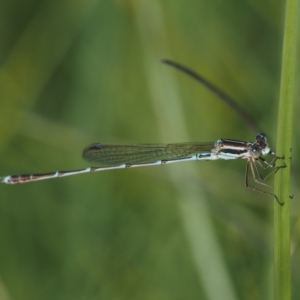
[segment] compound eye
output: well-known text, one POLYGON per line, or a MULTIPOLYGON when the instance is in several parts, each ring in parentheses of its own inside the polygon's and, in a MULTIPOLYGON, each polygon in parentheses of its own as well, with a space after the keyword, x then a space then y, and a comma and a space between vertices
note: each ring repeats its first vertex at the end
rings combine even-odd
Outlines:
POLYGON ((263 133, 258 133, 256 136, 256 142, 257 144, 263 146, 261 147, 266 146, 267 142, 267 138, 265 134, 263 133))
POLYGON ((267 140, 267 138, 265 134, 263 133, 259 133, 256 135, 256 139, 260 139, 267 140))

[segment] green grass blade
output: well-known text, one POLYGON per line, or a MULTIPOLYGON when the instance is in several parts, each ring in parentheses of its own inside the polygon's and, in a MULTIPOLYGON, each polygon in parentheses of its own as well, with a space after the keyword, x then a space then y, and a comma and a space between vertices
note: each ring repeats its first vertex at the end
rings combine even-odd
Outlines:
POLYGON ((286 0, 286 9, 282 63, 282 68, 280 94, 279 112, 278 119, 277 148, 278 156, 284 154, 287 167, 281 170, 276 174, 275 181, 275 192, 279 199, 285 203, 281 208, 275 201, 274 208, 274 299, 291 299, 291 282, 290 259, 290 205, 289 201, 290 189, 290 162, 289 158, 291 154, 290 151, 292 143, 292 131, 293 109, 294 90, 296 59, 297 19, 297 4, 298 0, 286 0))

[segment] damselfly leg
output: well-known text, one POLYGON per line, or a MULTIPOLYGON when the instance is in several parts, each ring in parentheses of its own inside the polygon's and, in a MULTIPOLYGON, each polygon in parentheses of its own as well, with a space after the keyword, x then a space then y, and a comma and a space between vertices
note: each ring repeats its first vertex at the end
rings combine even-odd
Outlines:
POLYGON ((272 196, 275 198, 278 203, 282 206, 284 203, 280 201, 275 193, 273 193, 266 191, 260 189, 253 186, 249 185, 249 166, 250 166, 252 177, 255 183, 266 187, 271 189, 274 187, 273 186, 266 183, 265 180, 272 175, 276 173, 279 169, 287 167, 286 166, 286 165, 283 161, 283 165, 277 166, 275 166, 276 161, 279 159, 283 159, 285 157, 279 157, 274 154, 276 153, 272 153, 270 154, 275 155, 273 159, 269 162, 268 162, 260 156, 259 159, 248 158, 246 167, 245 180, 245 185, 247 188, 257 192, 272 196), (265 175, 263 175, 259 169, 260 167, 264 170, 271 168, 271 171, 269 172, 265 175))

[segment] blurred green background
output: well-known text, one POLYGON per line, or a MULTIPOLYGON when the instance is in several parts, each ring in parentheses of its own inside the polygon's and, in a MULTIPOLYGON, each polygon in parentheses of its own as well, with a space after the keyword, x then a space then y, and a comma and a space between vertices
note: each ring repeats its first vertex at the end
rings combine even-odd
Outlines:
MULTIPOLYGON (((255 134, 242 120, 214 95, 189 77, 161 63, 162 58, 173 59, 198 71, 235 98, 252 116, 269 137, 271 147, 275 148, 285 1, 234 0, 192 1, 155 0, 13 1, 3 0, 0 5, 0 127, 0 155, 1 175, 83 168, 90 165, 81 159, 82 148, 93 142, 164 143, 194 141, 214 141, 219 138, 232 138, 253 141, 255 134)), ((1 185, 0 218, 0 299, 224 299, 272 299, 272 220, 273 198, 246 190, 244 186, 245 161, 190 162, 166 166, 109 171, 12 186, 1 185)), ((299 205, 299 158, 299 124, 295 127, 293 148, 292 225, 292 273, 294 299, 300 298, 299 205)), ((295 116, 299 116, 299 103, 295 107, 295 116)))

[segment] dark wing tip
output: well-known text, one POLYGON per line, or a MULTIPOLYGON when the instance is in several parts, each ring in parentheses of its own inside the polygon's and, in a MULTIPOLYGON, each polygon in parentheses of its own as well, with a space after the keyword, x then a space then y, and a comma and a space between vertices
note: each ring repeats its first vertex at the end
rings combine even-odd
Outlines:
POLYGON ((90 154, 94 151, 100 150, 102 148, 102 144, 98 143, 94 143, 94 144, 89 145, 86 147, 84 149, 82 153, 82 158, 86 160, 89 160, 90 156, 90 154))
POLYGON ((92 144, 86 147, 84 150, 88 149, 91 150, 98 150, 102 148, 102 144, 98 143, 94 143, 96 144, 92 144))

